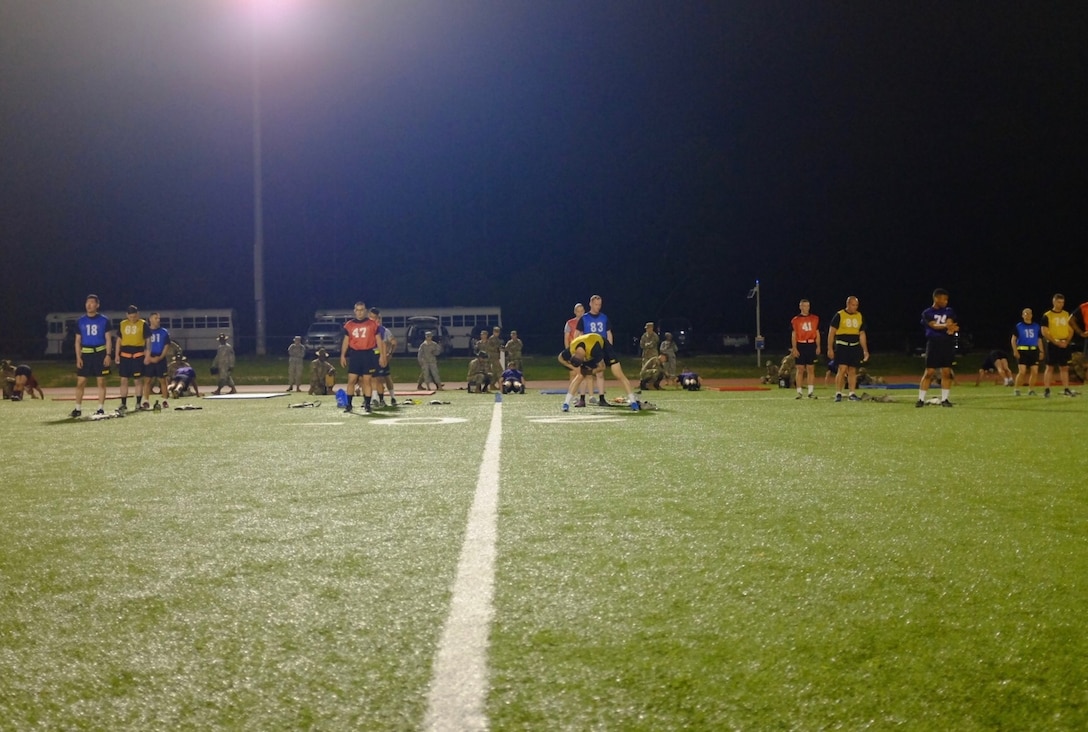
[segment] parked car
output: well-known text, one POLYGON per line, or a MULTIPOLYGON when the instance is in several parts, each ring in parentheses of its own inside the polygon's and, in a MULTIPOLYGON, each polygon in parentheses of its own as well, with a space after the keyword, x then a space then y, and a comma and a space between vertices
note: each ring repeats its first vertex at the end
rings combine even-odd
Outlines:
POLYGON ((320 321, 310 324, 303 341, 308 353, 315 353, 320 348, 325 348, 331 356, 339 356, 344 334, 343 324, 333 321, 320 321))
POLYGON ((420 345, 425 339, 425 333, 429 331, 434 334, 433 339, 442 346, 441 356, 449 355, 452 350, 448 329, 444 326, 439 325, 438 318, 426 316, 417 316, 408 318, 408 323, 406 339, 406 353, 415 355, 420 345))

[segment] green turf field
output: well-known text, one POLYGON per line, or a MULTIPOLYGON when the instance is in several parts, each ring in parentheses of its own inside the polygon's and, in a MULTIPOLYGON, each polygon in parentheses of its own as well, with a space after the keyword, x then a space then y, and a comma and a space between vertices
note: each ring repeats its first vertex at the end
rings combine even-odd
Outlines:
MULTIPOLYGON (((825 388, 819 400, 794 401, 794 392, 660 392, 650 396, 661 409, 636 414, 616 407, 558 411, 561 398, 531 393, 502 401, 493 602, 483 718, 494 730, 1082 730, 1088 727, 1088 504, 1083 453, 1088 398, 1015 398, 1001 387, 955 389, 955 409, 914 409, 914 391, 891 391, 896 403, 832 403, 825 388)), ((6 449, 0 508, 0 729, 143 730, 414 730, 424 725, 435 662, 495 405, 493 397, 452 392, 449 404, 405 406, 373 417, 343 415, 327 397, 320 408, 288 409, 308 397, 201 401, 201 411, 138 414, 99 422, 65 420, 71 402, 0 402, 0 436, 6 449)))

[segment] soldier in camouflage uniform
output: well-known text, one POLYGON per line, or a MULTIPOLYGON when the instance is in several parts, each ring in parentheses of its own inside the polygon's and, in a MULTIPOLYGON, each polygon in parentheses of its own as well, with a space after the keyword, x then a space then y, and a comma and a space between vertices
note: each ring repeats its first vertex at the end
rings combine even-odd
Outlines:
POLYGON ((436 389, 442 390, 445 386, 441 381, 438 369, 438 358, 442 351, 442 346, 433 340, 433 332, 427 331, 425 335, 425 340, 421 343, 417 352, 417 360, 421 369, 416 388, 425 389, 428 383, 433 383, 436 389))
POLYGON ((667 358, 665 354, 658 354, 655 356, 645 359, 640 374, 640 390, 646 390, 651 387, 656 390, 661 390, 660 385, 665 376, 664 368, 667 358))
POLYGON ((499 384, 499 377, 502 370, 500 356, 503 347, 501 336, 500 328, 496 325, 484 345, 484 349, 487 354, 491 370, 491 384, 499 384))
POLYGON ((506 368, 509 369, 521 370, 522 366, 522 361, 523 343, 518 337, 516 330, 511 330, 509 339, 503 348, 506 355, 506 368))
POLYGON ((467 377, 467 388, 469 393, 486 393, 490 390, 490 386, 492 382, 492 370, 489 357, 486 351, 481 350, 477 353, 477 357, 472 360, 469 365, 467 377))
POLYGON ((641 337, 639 343, 643 361, 656 358, 660 352, 659 347, 660 339, 658 335, 655 331, 653 322, 647 322, 645 325, 645 332, 641 337))
POLYGON ((309 394, 314 395, 326 395, 332 392, 335 382, 335 368, 328 360, 328 351, 321 347, 316 353, 316 357, 311 363, 309 394))
POLYGON ((665 379, 670 382, 675 381, 677 372, 677 345, 673 338, 672 333, 666 332, 664 338, 659 345, 659 351, 667 357, 664 368, 665 374, 665 379))
POLYGON ((211 394, 220 395, 224 386, 229 387, 229 395, 237 392, 236 386, 232 376, 232 372, 235 365, 235 353, 233 348, 229 343, 225 333, 220 333, 217 338, 218 342, 217 352, 211 367, 216 370, 217 380, 217 388, 211 394))
POLYGON ((287 392, 294 390, 301 391, 301 381, 306 347, 302 343, 302 337, 296 335, 292 343, 287 349, 288 355, 288 360, 289 382, 287 392))

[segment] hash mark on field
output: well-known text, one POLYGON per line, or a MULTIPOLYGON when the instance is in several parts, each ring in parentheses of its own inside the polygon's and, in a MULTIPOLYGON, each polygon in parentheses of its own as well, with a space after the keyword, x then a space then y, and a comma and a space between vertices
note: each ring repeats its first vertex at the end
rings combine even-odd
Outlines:
POLYGON ((487 730, 489 725, 484 710, 488 680, 487 657, 490 624, 493 616, 494 573, 501 436, 501 401, 496 399, 486 440, 475 493, 453 587, 450 612, 441 636, 435 660, 424 726, 426 730, 487 730))

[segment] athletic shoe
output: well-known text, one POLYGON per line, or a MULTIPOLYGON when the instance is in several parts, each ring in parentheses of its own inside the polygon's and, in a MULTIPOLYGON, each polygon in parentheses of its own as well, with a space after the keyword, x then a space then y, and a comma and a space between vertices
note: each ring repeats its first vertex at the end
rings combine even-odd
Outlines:
POLYGON ((799 392, 796 396, 795 399, 797 400, 801 400, 803 397, 802 393, 799 392))
POLYGON ((608 406, 608 403, 604 395, 605 394, 600 394, 598 398, 598 405, 601 406, 608 406))
POLYGON ((148 402, 147 403, 146 401, 142 403, 141 409, 144 410, 148 410, 151 408, 148 402))
POLYGON ((920 399, 916 401, 915 407, 918 408, 923 408, 926 406, 925 401, 924 401, 920 399))
POLYGON ((237 393, 237 389, 232 387, 230 391, 227 393, 232 395, 237 393))
POLYGON ((950 407, 948 408, 955 406, 949 400, 945 399, 940 402, 940 406, 943 407, 950 407))
POLYGON ((378 407, 381 408, 385 408, 386 406, 384 399, 379 399, 378 403, 378 407))
POLYGON ((81 410, 79 409, 74 409, 70 412, 69 417, 72 418, 80 418, 81 416, 81 410))
POLYGON ((124 405, 120 405, 116 411, 118 415, 123 415, 128 412, 127 406, 124 405))
POLYGON ((1050 389, 1048 388, 1047 387, 1044 391, 1044 398, 1049 398, 1050 396, 1050 389))
POLYGON ((576 404, 576 407, 585 407, 586 405, 586 401, 585 396, 584 394, 579 396, 578 401, 576 404))
POLYGON ((1029 390, 1028 392, 1028 396, 1037 396, 1036 392, 1033 390, 1029 390))
POLYGON ((1017 397, 1021 396, 1021 392, 1019 389, 1015 389, 1017 390, 1014 390, 1014 396, 1018 396, 1017 397))
POLYGON ((636 401, 632 401, 631 403, 630 401, 630 406, 631 410, 636 412, 641 410, 641 406, 640 402, 636 401))
POLYGON ((346 413, 349 413, 353 411, 353 406, 351 405, 346 405, 343 411, 346 413))
POLYGON ((564 402, 561 406, 562 411, 564 412, 568 412, 570 408, 570 406, 568 403, 564 402))
POLYGON ((395 398, 396 397, 391 397, 390 404, 393 406, 397 406, 397 402, 395 398))
POLYGON ((372 406, 368 405, 367 404, 364 408, 365 413, 369 414, 372 413, 372 406))
POLYGON ((862 400, 855 394, 851 393, 848 398, 849 401, 854 402, 858 402, 862 400))
POLYGON ((1078 392, 1076 392, 1068 388, 1066 388, 1063 392, 1063 396, 1072 397, 1078 396, 1078 392))
POLYGON ((99 408, 94 412, 94 416, 104 416, 105 414, 104 410, 103 408, 99 408))
POLYGON ((834 398, 835 403, 836 402, 842 402, 843 398, 841 393, 837 393, 834 398))
POLYGON ((810 399, 818 399, 818 396, 813 393, 809 392, 807 396, 810 399))
POLYGON ((162 401, 161 408, 163 409, 167 409, 169 406, 167 401, 165 400, 162 401))

